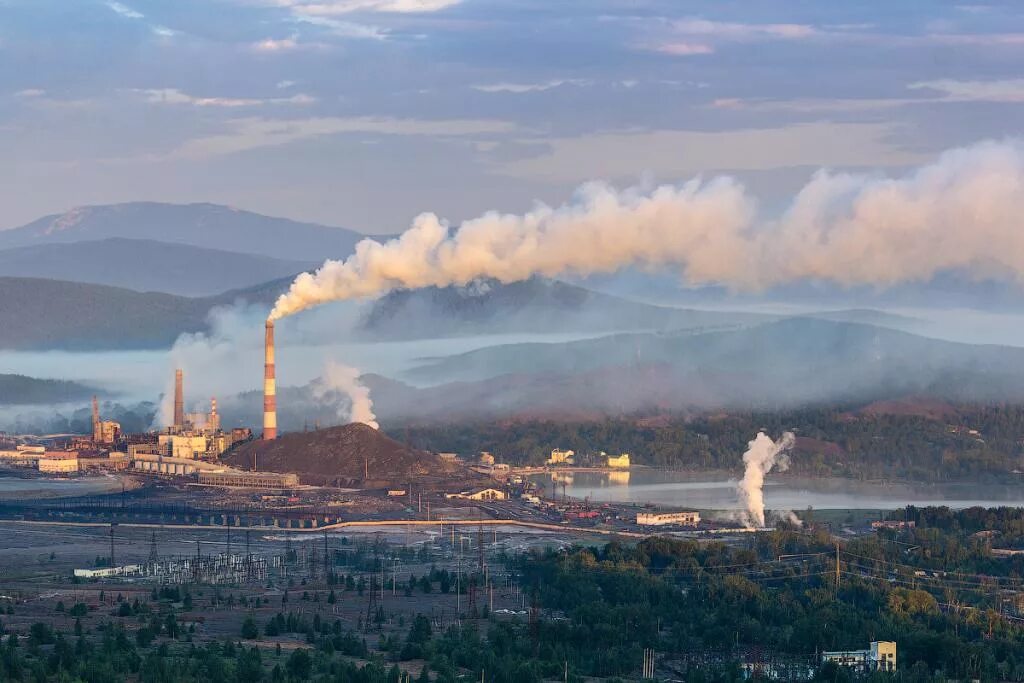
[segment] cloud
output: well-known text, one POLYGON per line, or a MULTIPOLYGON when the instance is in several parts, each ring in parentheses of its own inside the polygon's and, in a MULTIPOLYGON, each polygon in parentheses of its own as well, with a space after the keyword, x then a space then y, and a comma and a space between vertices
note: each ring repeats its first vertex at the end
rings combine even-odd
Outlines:
POLYGON ((815 27, 805 24, 783 23, 760 24, 712 21, 698 18, 692 18, 670 22, 671 29, 675 34, 704 36, 721 39, 737 41, 744 41, 760 39, 775 39, 794 40, 807 38, 817 35, 818 31, 815 27))
POLYGON ((46 90, 35 88, 26 89, 20 90, 14 93, 15 97, 27 99, 32 98, 36 98, 44 96, 46 94, 46 90))
POLYGON ((461 0, 279 0, 278 4, 291 8, 293 12, 310 16, 326 16, 346 14, 356 12, 399 13, 425 13, 436 12, 460 4, 461 0))
POLYGON ((298 45, 296 36, 292 36, 287 38, 279 39, 268 38, 252 44, 253 49, 262 52, 281 52, 295 49, 298 45))
POLYGON ((711 46, 703 43, 683 42, 672 42, 660 44, 653 46, 653 50, 660 53, 675 56, 687 56, 712 54, 715 49, 711 46))
POLYGON ((110 1, 106 3, 107 7, 119 15, 126 18, 133 19, 140 19, 145 18, 143 14, 119 2, 110 1))
POLYGON ((635 178, 644 171, 667 177, 676 177, 716 170, 742 171, 767 170, 803 166, 878 166, 911 164, 921 160, 917 155, 890 147, 883 140, 893 133, 888 124, 815 122, 772 128, 713 131, 660 130, 648 131, 613 131, 567 138, 519 140, 520 144, 546 146, 547 152, 537 156, 509 161, 495 166, 495 173, 521 178, 573 183, 594 178, 635 178))
POLYGON ((922 42, 926 44, 933 44, 953 46, 980 47, 1016 47, 1024 45, 1024 33, 979 33, 973 34, 951 33, 931 33, 924 36, 919 40, 911 39, 911 42, 922 42))
POLYGON ((582 86, 590 85, 592 81, 585 79, 555 79, 536 83, 516 83, 502 82, 491 84, 480 84, 470 86, 475 90, 488 93, 515 93, 519 94, 524 93, 545 91, 565 85, 582 86))
POLYGON ((381 117, 325 117, 287 120, 250 117, 229 122, 230 130, 224 133, 190 140, 169 155, 174 158, 200 159, 227 155, 260 148, 279 146, 307 139, 341 134, 362 133, 403 136, 424 136, 440 138, 506 133, 515 130, 515 125, 505 121, 464 119, 430 120, 404 119, 381 117))
POLYGON ((642 20, 643 31, 648 37, 637 43, 638 49, 674 56, 689 56, 713 54, 717 44, 762 41, 794 41, 817 37, 823 34, 818 28, 807 24, 787 23, 748 23, 716 21, 693 17, 674 20, 642 20))
POLYGON ((325 28, 334 36, 345 38, 383 40, 388 37, 388 31, 376 26, 345 21, 319 16, 312 16, 297 14, 293 17, 295 21, 325 28))
POLYGON ((133 91, 144 95, 147 103, 170 105, 188 105, 202 107, 213 107, 232 108, 256 106, 267 104, 281 104, 306 105, 314 103, 317 99, 304 94, 298 94, 285 98, 264 98, 199 97, 188 94, 173 88, 165 88, 163 89, 145 89, 133 91))
POLYGON ((923 81, 908 84, 909 89, 921 89, 937 91, 944 95, 941 101, 964 102, 988 102, 1011 103, 1024 103, 1024 79, 1016 79, 985 81, 972 80, 966 81, 946 79, 923 81))
POLYGON ((282 80, 277 82, 275 87, 279 89, 288 89, 296 85, 296 82, 291 80, 282 80))

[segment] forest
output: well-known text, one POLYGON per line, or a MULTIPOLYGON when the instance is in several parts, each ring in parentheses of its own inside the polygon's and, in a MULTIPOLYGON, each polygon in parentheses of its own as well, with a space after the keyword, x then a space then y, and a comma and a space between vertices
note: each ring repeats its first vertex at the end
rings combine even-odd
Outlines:
MULTIPOLYGON (((502 617, 482 609, 445 629, 435 629, 426 614, 403 617, 404 631, 381 634, 372 648, 383 614, 353 632, 337 621, 292 611, 282 597, 281 611, 271 617, 246 616, 237 637, 201 641, 167 607, 183 598, 176 587, 153 592, 153 602, 125 603, 94 631, 84 632, 78 619, 66 634, 39 622, 20 637, 10 633, 0 643, 0 681, 29 681, 252 682, 425 683, 539 683, 543 680, 620 682, 638 676, 645 648, 655 652, 655 679, 697 683, 765 678, 766 662, 800 680, 854 681, 1024 680, 1024 560, 993 558, 993 539, 1015 544, 1024 539, 1024 513, 1018 509, 908 508, 892 515, 917 526, 837 543, 824 526, 781 524, 776 530, 731 543, 653 537, 637 543, 620 542, 509 554, 497 559, 518 575, 531 596, 529 616, 502 617), (897 673, 859 673, 819 661, 821 650, 864 649, 872 639, 897 642, 899 667, 897 673)), ((446 590, 446 571, 432 570, 429 575, 400 577, 404 592, 446 590)), ((362 583, 344 579, 330 592, 362 589, 362 583)), ((84 613, 85 604, 69 608, 69 617, 84 613)))
POLYGON ((593 421, 570 422, 537 420, 411 425, 391 430, 392 435, 416 447, 471 456, 482 450, 491 452, 502 461, 518 465, 543 463, 553 448, 572 449, 586 461, 600 452, 630 453, 635 464, 685 470, 738 470, 748 441, 763 429, 775 438, 784 431, 793 431, 799 437, 791 458, 791 472, 798 475, 924 481, 961 481, 998 482, 1019 481, 1024 441, 1024 405, 957 405, 955 412, 943 417, 869 413, 850 406, 817 407, 766 413, 735 413, 711 415, 615 418, 593 421))

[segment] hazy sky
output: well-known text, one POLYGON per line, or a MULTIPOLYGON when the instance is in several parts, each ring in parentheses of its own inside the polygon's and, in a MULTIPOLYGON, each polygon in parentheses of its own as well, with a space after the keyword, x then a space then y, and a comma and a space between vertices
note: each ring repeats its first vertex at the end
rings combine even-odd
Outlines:
POLYGON ((798 186, 819 166, 891 169, 928 160, 939 150, 985 138, 1018 135, 1024 116, 1024 2, 971 4, 881 0, 875 2, 611 0, 0 0, 0 227, 10 227, 78 205, 138 200, 209 201, 372 232, 399 232, 420 211, 433 210, 455 221, 491 208, 522 211, 534 200, 561 201, 582 181, 598 177, 620 183, 687 178, 702 171, 738 174, 770 206, 798 186))

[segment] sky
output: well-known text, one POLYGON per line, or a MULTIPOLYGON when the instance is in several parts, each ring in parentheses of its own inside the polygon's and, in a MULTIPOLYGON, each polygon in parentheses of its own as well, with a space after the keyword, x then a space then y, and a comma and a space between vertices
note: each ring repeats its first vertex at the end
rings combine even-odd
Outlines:
POLYGON ((945 148, 1020 135, 1024 112, 1024 4, 1012 1, 975 4, 879 0, 873 2, 614 0, 0 0, 0 229, 79 206, 139 200, 215 203, 374 233, 400 232, 421 211, 433 211, 456 222, 490 209, 523 211, 536 201, 560 203, 586 180, 603 179, 622 185, 684 180, 699 174, 730 173, 740 178, 768 208, 783 202, 820 167, 891 172, 929 161, 945 148))

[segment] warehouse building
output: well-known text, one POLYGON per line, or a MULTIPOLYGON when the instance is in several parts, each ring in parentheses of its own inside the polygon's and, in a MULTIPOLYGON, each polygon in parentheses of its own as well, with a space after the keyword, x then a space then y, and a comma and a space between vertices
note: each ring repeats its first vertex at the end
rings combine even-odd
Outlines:
POLYGON ((693 511, 684 511, 682 512, 658 513, 641 512, 637 514, 636 523, 643 526, 669 526, 673 525, 688 526, 697 526, 701 520, 699 512, 693 511))
POLYGON ((896 643, 892 641, 872 641, 868 649, 845 651, 827 651, 822 653, 822 662, 833 662, 838 665, 851 668, 864 673, 875 671, 896 672, 897 668, 896 653, 896 643))

